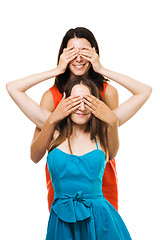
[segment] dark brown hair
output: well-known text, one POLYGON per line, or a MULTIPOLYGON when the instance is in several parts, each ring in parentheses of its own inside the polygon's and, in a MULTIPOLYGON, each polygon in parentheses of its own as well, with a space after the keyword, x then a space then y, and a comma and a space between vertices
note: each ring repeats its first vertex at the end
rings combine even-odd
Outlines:
MULTIPOLYGON (((98 56, 99 54, 99 49, 98 44, 92 32, 86 28, 82 27, 76 27, 78 28, 68 30, 64 37, 63 38, 60 48, 58 56, 57 66, 60 58, 60 56, 63 52, 63 49, 67 47, 67 44, 69 40, 76 37, 77 38, 84 38, 90 42, 91 46, 95 48, 97 52, 98 56)), ((56 85, 58 89, 61 93, 63 93, 65 85, 68 81, 70 77, 70 71, 68 67, 67 67, 65 72, 62 74, 56 77, 55 82, 56 85)), ((103 76, 93 70, 92 65, 89 70, 89 72, 88 77, 95 83, 99 90, 103 90, 103 81, 106 80, 103 76)))
MULTIPOLYGON (((107 133, 106 135, 107 128, 107 124, 103 122, 92 114, 91 118, 88 122, 88 124, 86 128, 86 132, 90 132, 90 139, 93 140, 97 135, 100 140, 100 142, 105 151, 106 154, 107 152, 107 137, 106 139, 107 133)), ((70 142, 70 137, 72 134, 72 122, 70 118, 70 116, 68 116, 56 124, 55 130, 58 130, 59 134, 57 138, 52 140, 50 145, 49 148, 49 152, 59 145, 63 142, 64 142, 67 137, 68 141, 71 154, 72 154, 72 152, 70 142)), ((101 100, 102 100, 100 93, 98 89, 94 83, 89 79, 80 76, 76 76, 71 80, 68 81, 65 87, 66 98, 70 96, 71 94, 72 89, 75 85, 82 84, 88 87, 92 95, 96 97, 101 100)))

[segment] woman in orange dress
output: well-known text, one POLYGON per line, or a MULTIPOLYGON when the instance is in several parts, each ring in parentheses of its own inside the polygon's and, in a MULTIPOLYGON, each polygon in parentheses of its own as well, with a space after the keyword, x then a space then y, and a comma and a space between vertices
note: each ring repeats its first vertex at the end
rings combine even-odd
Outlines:
MULTIPOLYGON (((117 117, 119 121, 119 126, 121 125, 134 115, 149 97, 151 92, 151 88, 141 83, 138 83, 129 77, 109 70, 103 67, 102 66, 99 59, 99 48, 96 40, 92 32, 85 28, 75 28, 68 31, 63 38, 58 57, 58 63, 56 68, 42 73, 35 74, 19 80, 8 83, 7 88, 10 95, 23 112, 27 115, 28 118, 36 124, 36 128, 31 149, 31 157, 34 162, 38 162, 44 155, 47 149, 47 148, 43 151, 39 151, 39 155, 35 157, 34 150, 35 146, 40 148, 41 147, 36 145, 37 137, 41 132, 41 130, 50 114, 54 111, 61 100, 64 88, 69 79, 71 79, 75 76, 87 76, 95 83, 99 90, 104 101, 111 110, 115 109, 119 115, 117 117), (55 83, 42 97, 40 106, 26 95, 25 91, 36 84, 49 79, 55 77, 55 83), (120 84, 130 91, 133 95, 131 99, 128 100, 128 103, 134 103, 134 107, 130 108, 125 103, 118 107, 118 95, 116 89, 108 83, 107 78, 120 84), (126 113, 121 115, 121 110, 126 108, 126 113), (138 89, 136 88, 140 85, 138 89)), ((102 186, 104 196, 118 211, 118 202, 117 179, 115 161, 114 159, 107 162, 103 177, 102 186)), ((54 198, 54 191, 47 165, 46 163, 46 177, 48 193, 48 203, 49 211, 54 198)))

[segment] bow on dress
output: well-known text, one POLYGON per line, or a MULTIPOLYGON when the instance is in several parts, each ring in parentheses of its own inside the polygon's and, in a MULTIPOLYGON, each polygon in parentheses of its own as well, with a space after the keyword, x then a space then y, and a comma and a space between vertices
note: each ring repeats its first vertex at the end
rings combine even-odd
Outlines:
POLYGON ((91 212, 90 208, 91 204, 91 200, 83 196, 83 192, 81 191, 79 191, 73 196, 63 193, 56 194, 55 199, 52 204, 51 209, 60 219, 66 222, 72 223, 77 221, 81 221, 90 217, 91 216, 91 212))

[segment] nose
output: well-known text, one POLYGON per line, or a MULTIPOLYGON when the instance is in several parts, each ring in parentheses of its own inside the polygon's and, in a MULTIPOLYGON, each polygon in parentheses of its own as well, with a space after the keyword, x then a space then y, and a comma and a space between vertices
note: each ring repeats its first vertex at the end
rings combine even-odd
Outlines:
POLYGON ((82 61, 82 57, 78 54, 76 58, 76 60, 77 62, 81 62, 82 61))
POLYGON ((80 103, 79 110, 82 111, 86 110, 84 102, 83 101, 80 103))

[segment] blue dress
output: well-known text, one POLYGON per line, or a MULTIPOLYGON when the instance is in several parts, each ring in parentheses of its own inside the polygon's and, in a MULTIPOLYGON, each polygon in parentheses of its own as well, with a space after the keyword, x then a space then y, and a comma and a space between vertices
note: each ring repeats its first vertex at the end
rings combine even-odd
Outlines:
POLYGON ((57 148, 53 149, 47 156, 47 162, 54 190, 54 200, 52 204, 48 224, 46 240, 131 240, 130 235, 121 217, 114 207, 104 198, 102 190, 102 180, 105 167, 105 153, 101 150, 98 149, 97 142, 95 138, 97 149, 80 156, 68 154, 57 148))

